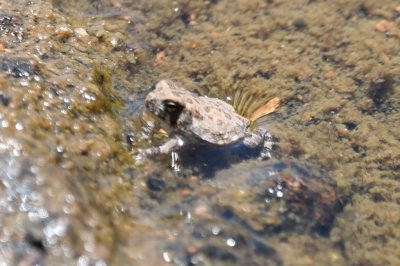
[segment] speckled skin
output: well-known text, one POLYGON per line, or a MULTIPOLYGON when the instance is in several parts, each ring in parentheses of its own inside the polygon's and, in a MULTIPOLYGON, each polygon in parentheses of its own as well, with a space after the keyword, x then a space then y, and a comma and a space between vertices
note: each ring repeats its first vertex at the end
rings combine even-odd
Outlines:
POLYGON ((155 89, 147 95, 145 102, 147 110, 149 111, 164 122, 164 129, 177 135, 178 139, 183 141, 174 141, 177 143, 169 143, 168 147, 160 147, 161 151, 153 151, 150 153, 167 153, 179 146, 183 146, 184 142, 203 141, 207 142, 213 145, 222 146, 230 145, 242 140, 245 145, 254 147, 260 144, 264 139, 265 132, 258 132, 254 133, 249 130, 250 121, 236 113, 233 107, 220 99, 198 96, 188 91, 177 83, 169 80, 161 80, 157 84, 155 89), (174 111, 169 110, 172 105, 174 111))

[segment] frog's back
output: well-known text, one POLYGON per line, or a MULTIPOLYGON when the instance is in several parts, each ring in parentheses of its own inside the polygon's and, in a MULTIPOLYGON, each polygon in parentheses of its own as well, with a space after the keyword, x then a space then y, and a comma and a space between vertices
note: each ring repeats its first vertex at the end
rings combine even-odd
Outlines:
POLYGON ((191 110, 191 114, 198 114, 191 117, 191 122, 185 125, 184 122, 181 126, 185 127, 186 132, 189 131, 195 136, 214 145, 227 145, 232 144, 244 138, 247 132, 249 125, 249 120, 237 114, 233 107, 224 101, 214 98, 202 97, 198 97, 194 100, 198 103, 191 107, 197 110, 191 110))

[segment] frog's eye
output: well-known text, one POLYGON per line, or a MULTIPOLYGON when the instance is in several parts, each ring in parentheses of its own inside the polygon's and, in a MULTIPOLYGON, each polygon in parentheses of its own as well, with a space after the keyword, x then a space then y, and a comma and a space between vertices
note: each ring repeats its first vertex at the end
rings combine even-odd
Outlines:
POLYGON ((165 101, 164 104, 165 111, 171 113, 176 112, 178 110, 178 106, 175 102, 169 101, 165 101))
POLYGON ((181 113, 183 109, 183 106, 178 104, 178 103, 171 101, 164 101, 164 108, 166 116, 164 120, 168 121, 170 125, 175 126, 177 125, 177 122, 181 113))

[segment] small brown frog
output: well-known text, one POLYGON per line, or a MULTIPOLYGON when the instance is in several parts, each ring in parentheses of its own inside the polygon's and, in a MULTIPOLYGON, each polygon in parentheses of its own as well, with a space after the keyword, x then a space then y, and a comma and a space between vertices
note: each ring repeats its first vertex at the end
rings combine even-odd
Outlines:
POLYGON ((250 130, 250 120, 239 115, 231 105, 219 99, 203 96, 199 96, 187 90, 177 83, 170 80, 161 80, 157 84, 154 90, 147 95, 145 102, 146 109, 151 113, 156 116, 161 123, 161 127, 166 130, 171 138, 163 145, 145 150, 145 154, 149 155, 162 154, 167 154, 185 145, 197 145, 202 143, 206 143, 217 146, 226 146, 242 142, 245 146, 253 148, 263 144, 266 137, 270 138, 270 134, 263 128, 259 128, 254 131, 250 130))

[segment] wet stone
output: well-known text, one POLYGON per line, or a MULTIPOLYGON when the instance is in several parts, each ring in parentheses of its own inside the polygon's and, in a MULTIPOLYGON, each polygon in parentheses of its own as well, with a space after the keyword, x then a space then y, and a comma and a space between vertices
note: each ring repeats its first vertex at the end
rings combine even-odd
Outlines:
POLYGON ((36 238, 31 234, 27 234, 24 239, 27 244, 33 248, 38 250, 39 251, 44 254, 46 253, 46 249, 42 239, 38 238, 36 238))
POLYGON ((263 78, 267 80, 271 79, 272 75, 273 77, 274 71, 266 70, 259 70, 256 72, 256 76, 262 77, 263 78))
POLYGON ((146 182, 148 188, 153 191, 158 192, 163 190, 166 186, 165 181, 164 181, 160 179, 153 178, 149 178, 146 182))
POLYGON ((38 73, 39 69, 38 70, 37 65, 32 62, 32 60, 24 58, 6 58, 2 57, 4 58, 0 58, 0 71, 3 71, 15 77, 16 78, 28 78, 33 75, 38 73))
POLYGON ((288 231, 312 231, 324 236, 329 234, 335 214, 341 209, 336 193, 334 182, 321 171, 314 168, 308 168, 301 164, 293 162, 288 163, 280 162, 260 162, 256 163, 245 163, 217 173, 215 182, 220 186, 224 186, 225 181, 240 187, 243 194, 248 191, 252 203, 249 210, 246 214, 242 213, 241 209, 229 204, 228 195, 219 197, 220 215, 226 219, 247 226, 253 230, 259 231, 278 232, 282 230, 288 231), (230 206, 229 208, 223 206, 230 206))
POLYGON ((231 263, 235 262, 237 260, 236 257, 233 252, 229 252, 221 249, 215 246, 208 246, 202 249, 202 251, 206 254, 205 255, 213 259, 213 261, 222 261, 226 263, 230 262, 231 263))
POLYGON ((173 261, 179 265, 282 265, 282 261, 279 255, 274 248, 267 243, 266 239, 243 229, 240 225, 236 224, 223 223, 214 216, 208 225, 200 220, 193 221, 193 228, 192 232, 186 232, 174 241, 168 244, 164 249, 167 252, 169 261, 173 261))
POLYGON ((390 97, 390 94, 393 90, 394 79, 390 76, 385 76, 370 84, 370 86, 367 93, 368 97, 373 101, 376 107, 378 107, 382 104, 390 97))
POLYGON ((363 4, 362 4, 358 7, 357 11, 359 15, 360 13, 360 16, 364 17, 368 17, 370 13, 370 12, 367 6, 363 4))
POLYGON ((12 32, 13 28, 21 22, 15 17, 10 15, 0 15, 0 31, 5 33, 9 33, 12 32))
POLYGON ((7 107, 9 104, 11 100, 12 99, 5 96, 2 94, 0 94, 0 102, 1 102, 3 106, 7 107))
POLYGON ((357 153, 358 153, 362 156, 366 156, 366 152, 365 148, 361 147, 363 146, 357 145, 356 144, 352 146, 352 150, 357 153))
POLYGON ((294 21, 293 26, 294 26, 296 30, 302 30, 306 28, 307 28, 307 23, 302 19, 298 19, 294 21))
POLYGON ((345 122, 344 124, 347 130, 349 131, 353 131, 357 129, 358 125, 352 122, 345 122))
POLYGON ((129 148, 132 148, 132 146, 135 141, 135 137, 133 133, 129 133, 127 134, 126 135, 126 142, 129 148))

